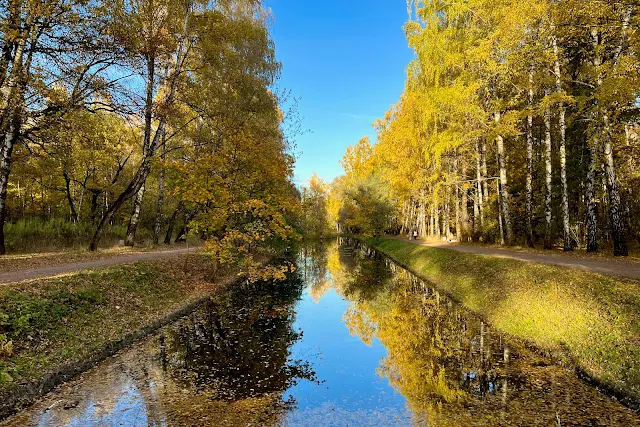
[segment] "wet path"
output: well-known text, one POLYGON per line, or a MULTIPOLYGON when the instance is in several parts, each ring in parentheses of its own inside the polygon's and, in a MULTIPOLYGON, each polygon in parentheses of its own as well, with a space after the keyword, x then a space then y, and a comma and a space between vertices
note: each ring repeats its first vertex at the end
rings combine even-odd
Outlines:
POLYGON ((303 249, 298 264, 298 271, 285 282, 238 286, 197 312, 111 359, 60 388, 30 409, 6 421, 2 426, 258 426, 271 425, 300 426, 457 426, 462 425, 501 426, 640 425, 640 416, 577 379, 574 374, 491 330, 486 324, 405 271, 361 249, 335 245, 303 249))

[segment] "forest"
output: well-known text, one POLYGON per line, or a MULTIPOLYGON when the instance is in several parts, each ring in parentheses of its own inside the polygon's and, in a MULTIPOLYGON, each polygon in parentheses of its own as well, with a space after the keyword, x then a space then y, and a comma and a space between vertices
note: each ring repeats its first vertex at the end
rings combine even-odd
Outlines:
POLYGON ((617 256, 625 256, 640 243, 640 171, 638 163, 640 156, 640 62, 638 58, 640 36, 636 1, 567 0, 544 0, 532 2, 472 0, 456 2, 436 1, 409 1, 409 19, 403 29, 416 58, 408 64, 405 88, 400 100, 375 125, 378 141, 373 145, 367 137, 348 149, 343 160, 345 175, 335 180, 327 191, 329 215, 340 231, 380 236, 383 232, 406 233, 416 229, 420 236, 452 241, 469 241, 534 247, 611 251, 617 256))
POLYGON ((81 245, 94 250, 122 239, 128 247, 140 241, 172 243, 190 234, 206 239, 209 251, 222 259, 250 253, 263 242, 287 238, 295 233, 290 220, 298 207, 298 194, 292 182, 294 159, 291 153, 291 131, 286 128, 289 113, 280 107, 287 102, 287 94, 275 91, 281 68, 269 30, 270 13, 261 3, 250 0, 203 2, 192 0, 118 0, 111 2, 88 2, 80 0, 11 0, 3 6, 0 22, 1 52, 0 69, 0 255, 10 251, 40 250, 50 245, 65 248, 81 245))

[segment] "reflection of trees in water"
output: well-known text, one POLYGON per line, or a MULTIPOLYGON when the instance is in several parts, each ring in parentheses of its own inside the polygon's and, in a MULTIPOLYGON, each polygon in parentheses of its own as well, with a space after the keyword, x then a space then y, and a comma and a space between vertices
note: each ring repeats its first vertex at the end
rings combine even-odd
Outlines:
POLYGON ((194 387, 198 390, 212 391, 215 399, 234 400, 260 396, 270 393, 282 393, 300 379, 315 379, 315 375, 307 362, 289 360, 291 345, 301 337, 292 327, 294 317, 293 306, 300 297, 303 285, 299 275, 293 274, 284 282, 271 281, 237 286, 184 322, 176 332, 171 334, 167 347, 168 373, 177 381, 188 387, 194 387))
POLYGON ((300 247, 297 266, 301 274, 304 281, 309 284, 325 281, 327 278, 327 264, 328 248, 336 243, 332 240, 328 240, 317 240, 306 242, 300 247))
POLYGON ((300 248, 297 266, 305 282, 309 287, 310 293, 317 302, 326 291, 330 289, 331 285, 327 267, 328 261, 329 248, 335 246, 335 241, 323 239, 307 242, 300 248))
POLYGON ((328 265, 333 281, 333 285, 337 292, 353 301, 371 301, 375 299, 377 294, 385 289, 387 283, 391 277, 391 272, 384 257, 372 251, 367 247, 360 245, 355 241, 347 239, 340 239, 338 244, 329 248, 328 265))
POLYGON ((462 402, 472 395, 480 396, 497 391, 502 365, 503 343, 491 339, 487 329, 479 320, 472 318, 414 276, 390 263, 387 259, 365 247, 349 244, 349 249, 341 249, 342 271, 337 271, 336 275, 341 278, 336 285, 340 292, 352 302, 345 316, 345 321, 351 333, 359 336, 366 343, 370 344, 375 335, 387 349, 387 356, 381 363, 379 373, 387 378, 409 401, 414 410, 419 411, 443 403, 462 402))
POLYGON ((593 425, 595 420, 605 420, 607 425, 633 424, 635 416, 617 403, 580 381, 572 373, 554 364, 547 358, 531 351, 516 341, 505 342, 501 335, 493 333, 486 324, 418 278, 392 263, 378 258, 369 250, 357 247, 339 252, 351 257, 347 264, 338 265, 329 263, 331 273, 336 275, 336 290, 352 301, 344 318, 351 332, 369 344, 375 337, 387 348, 387 356, 381 363, 379 374, 389 379, 390 383, 405 396, 414 415, 414 424, 435 426, 484 425, 556 425, 559 419, 562 425, 593 425), (378 279, 365 281, 366 274, 378 279))

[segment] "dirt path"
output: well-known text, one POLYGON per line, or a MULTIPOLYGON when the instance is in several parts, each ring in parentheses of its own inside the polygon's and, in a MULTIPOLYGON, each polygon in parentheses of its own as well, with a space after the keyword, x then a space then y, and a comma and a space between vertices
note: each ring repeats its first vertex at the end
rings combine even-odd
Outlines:
MULTIPOLYGON (((424 242, 418 241, 411 241, 411 243, 429 247, 451 250, 460 252, 514 259, 525 261, 577 269, 610 275, 632 278, 636 279, 640 278, 640 264, 629 262, 622 260, 605 260, 589 259, 553 254, 543 254, 512 251, 505 249, 449 243, 424 242)), ((407 239, 399 238, 398 239, 408 241, 407 239)))
POLYGON ((43 278, 90 269, 102 268, 118 264, 124 264, 147 260, 163 259, 164 258, 187 254, 187 248, 182 249, 166 251, 146 252, 117 256, 89 261, 75 262, 69 263, 30 269, 26 269, 4 273, 0 273, 0 285, 18 282, 40 278, 43 278))

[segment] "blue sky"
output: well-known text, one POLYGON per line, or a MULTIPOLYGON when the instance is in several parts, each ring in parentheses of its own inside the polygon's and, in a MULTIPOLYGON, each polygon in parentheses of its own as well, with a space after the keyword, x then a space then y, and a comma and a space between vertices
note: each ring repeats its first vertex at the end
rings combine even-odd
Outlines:
POLYGON ((273 12, 272 35, 276 45, 276 55, 283 65, 282 78, 278 85, 280 89, 291 90, 293 96, 300 98, 298 110, 303 122, 303 128, 310 131, 296 139, 298 157, 295 181, 300 184, 305 183, 315 171, 325 180, 330 181, 343 172, 339 162, 348 146, 356 143, 361 137, 368 135, 375 141, 375 134, 372 123, 386 112, 390 106, 399 100, 405 82, 405 69, 412 57, 412 53, 408 47, 402 28, 407 19, 406 2, 402 0, 329 0, 314 2, 303 0, 266 0, 266 5, 273 12))

